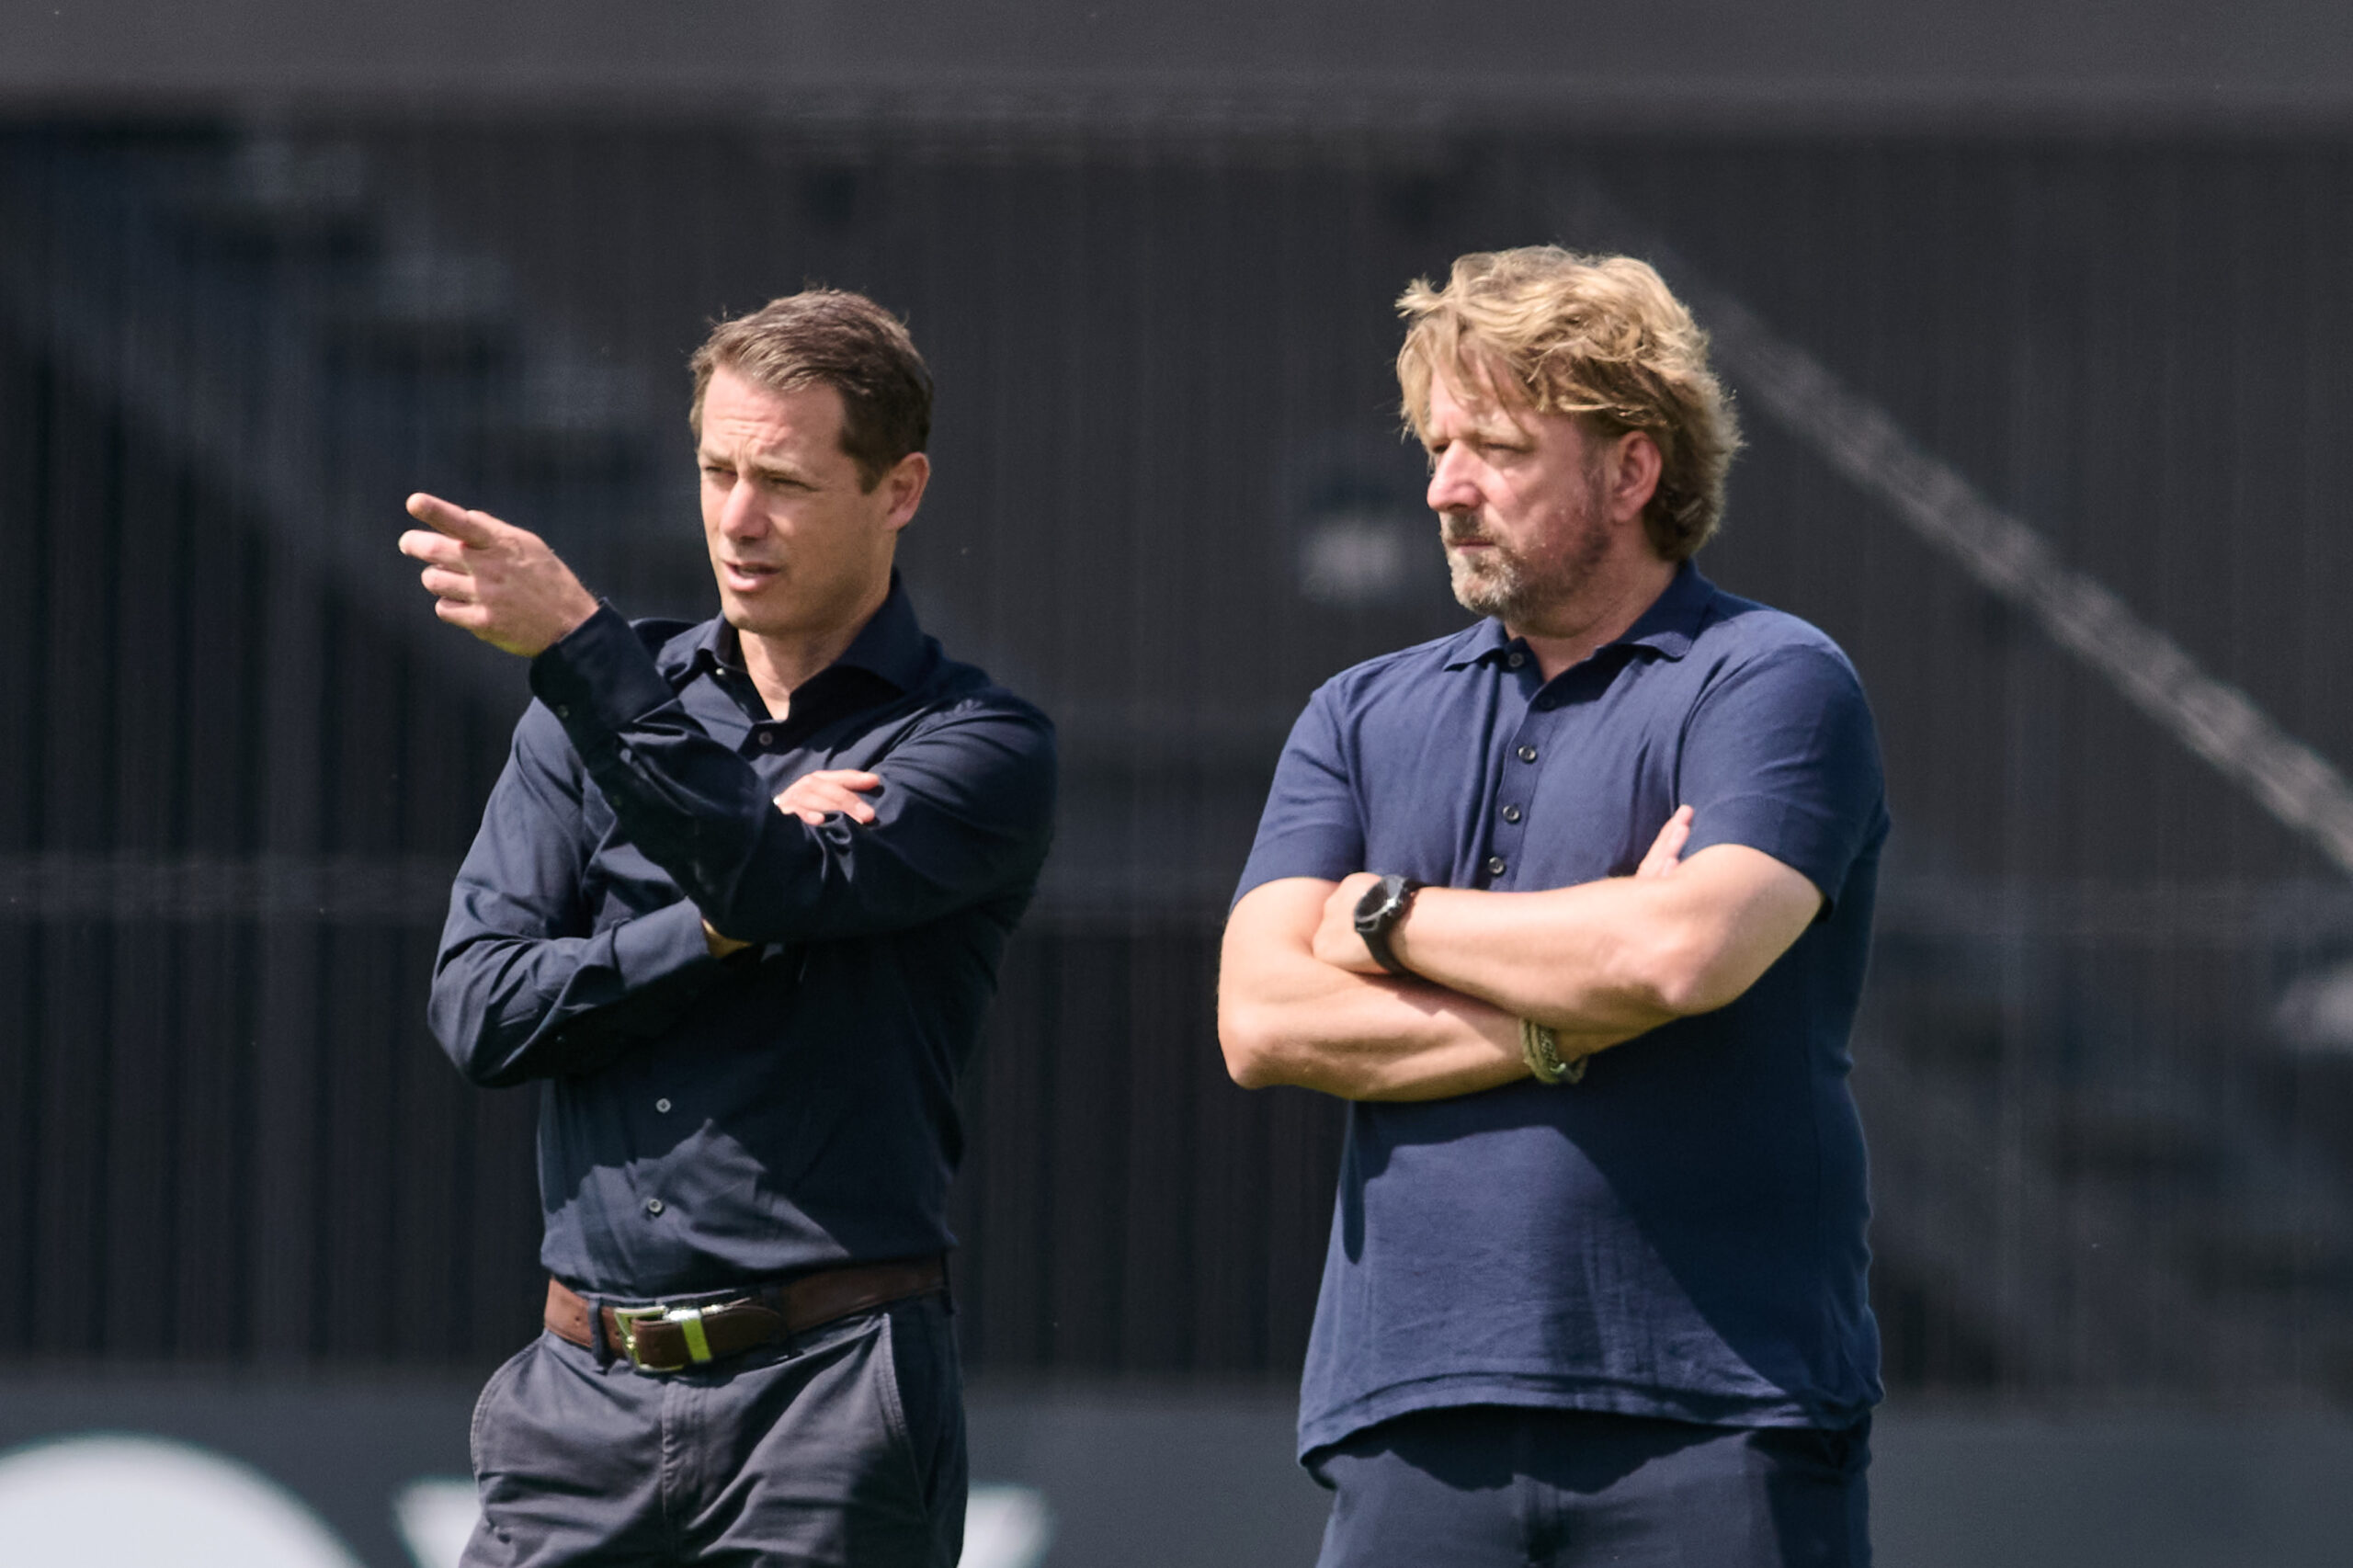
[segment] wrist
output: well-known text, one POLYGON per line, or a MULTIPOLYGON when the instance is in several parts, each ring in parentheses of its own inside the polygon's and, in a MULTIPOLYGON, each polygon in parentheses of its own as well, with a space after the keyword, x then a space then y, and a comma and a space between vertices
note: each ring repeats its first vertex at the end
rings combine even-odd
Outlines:
POLYGON ((724 958, 749 946, 748 942, 736 940, 722 934, 705 918, 701 924, 707 947, 713 958, 724 958))
POLYGON ((1522 1060, 1532 1076, 1540 1083, 1550 1085, 1580 1082, 1585 1075, 1586 1059, 1582 1056, 1564 1060, 1561 1054, 1556 1031, 1530 1018, 1523 1017, 1518 1020, 1522 1060))
POLYGON ((1410 878, 1387 874, 1367 890, 1355 906, 1353 925, 1367 951, 1382 971, 1392 975, 1408 976, 1413 972, 1395 949, 1395 938, 1416 894, 1426 884, 1410 878))

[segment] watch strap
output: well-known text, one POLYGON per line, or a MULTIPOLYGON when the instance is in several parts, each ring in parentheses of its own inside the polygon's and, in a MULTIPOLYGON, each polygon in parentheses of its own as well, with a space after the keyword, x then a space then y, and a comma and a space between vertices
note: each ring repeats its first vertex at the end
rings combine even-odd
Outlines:
POLYGON ((1376 962, 1391 975, 1406 976, 1412 973, 1397 958, 1390 942, 1392 933, 1408 911, 1414 895, 1426 884, 1410 878, 1392 874, 1385 876, 1358 902, 1353 926, 1376 962))

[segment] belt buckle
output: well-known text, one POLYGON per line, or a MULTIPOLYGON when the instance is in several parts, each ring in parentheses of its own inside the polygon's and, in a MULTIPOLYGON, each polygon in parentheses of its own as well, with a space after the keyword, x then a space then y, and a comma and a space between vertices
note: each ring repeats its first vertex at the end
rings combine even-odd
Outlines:
POLYGON ((697 1307, 672 1307, 659 1304, 643 1307, 615 1307, 611 1309, 621 1332, 621 1352, 635 1369, 649 1373, 667 1373, 684 1369, 693 1364, 707 1363, 713 1359, 703 1325, 704 1308, 697 1307), (647 1360, 637 1341, 640 1324, 654 1321, 679 1324, 689 1359, 684 1361, 658 1363, 647 1360))

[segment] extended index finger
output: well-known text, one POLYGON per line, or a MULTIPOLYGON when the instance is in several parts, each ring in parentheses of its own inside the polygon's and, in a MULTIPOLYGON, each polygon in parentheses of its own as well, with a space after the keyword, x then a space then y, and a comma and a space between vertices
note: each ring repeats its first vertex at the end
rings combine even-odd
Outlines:
POLYGON ((487 515, 469 511, 439 497, 425 493, 415 493, 408 497, 405 508, 412 517, 470 545, 485 546, 494 541, 495 534, 487 515))

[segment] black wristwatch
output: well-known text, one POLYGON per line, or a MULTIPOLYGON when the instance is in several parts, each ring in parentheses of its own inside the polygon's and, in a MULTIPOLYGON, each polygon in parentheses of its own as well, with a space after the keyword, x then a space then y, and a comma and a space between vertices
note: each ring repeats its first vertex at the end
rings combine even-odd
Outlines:
POLYGON ((1394 874, 1384 876, 1360 898, 1355 908, 1353 926, 1375 960, 1389 973, 1403 976, 1412 972, 1395 958, 1390 943, 1391 933, 1407 913, 1414 896, 1426 883, 1394 874))

